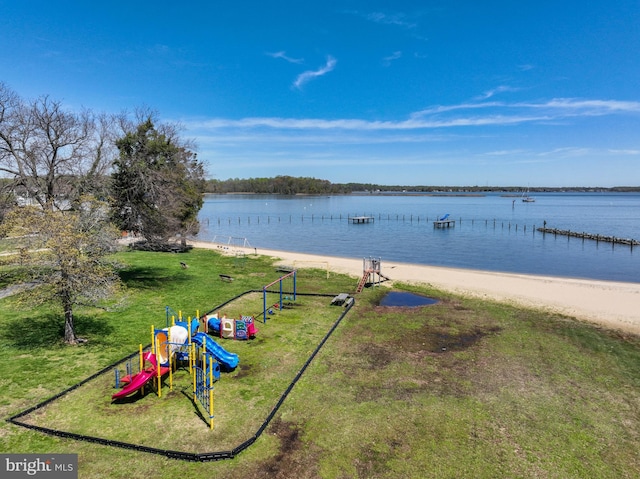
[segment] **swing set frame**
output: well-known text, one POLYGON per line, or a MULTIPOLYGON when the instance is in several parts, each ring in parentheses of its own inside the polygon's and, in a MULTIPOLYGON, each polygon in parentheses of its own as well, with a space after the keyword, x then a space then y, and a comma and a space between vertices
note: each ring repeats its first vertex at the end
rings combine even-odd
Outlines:
POLYGON ((272 282, 262 287, 263 295, 263 320, 265 324, 268 318, 267 295, 269 293, 277 293, 274 291, 270 291, 269 288, 278 283, 280 289, 276 292, 279 293, 279 302, 274 306, 279 310, 283 310, 283 300, 290 300, 295 301, 297 296, 296 285, 297 270, 294 270, 284 275, 272 282), (283 281, 288 279, 292 279, 293 286, 292 291, 283 291, 283 281))

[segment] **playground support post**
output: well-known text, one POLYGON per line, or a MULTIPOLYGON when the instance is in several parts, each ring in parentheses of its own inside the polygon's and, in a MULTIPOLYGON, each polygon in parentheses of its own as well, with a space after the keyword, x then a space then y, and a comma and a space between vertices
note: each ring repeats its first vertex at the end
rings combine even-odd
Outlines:
POLYGON ((190 346, 190 363, 193 363, 193 369, 191 373, 192 374, 193 390, 194 403, 197 396, 197 388, 196 357, 196 346, 193 342, 190 346))
POLYGON ((213 372, 213 359, 210 355, 209 360, 209 415, 210 429, 214 429, 214 407, 213 372))
POLYGON ((158 397, 162 397, 162 393, 161 389, 162 387, 161 380, 161 370, 159 354, 159 350, 160 346, 156 343, 156 351, 155 355, 156 361, 157 385, 157 391, 158 397))
MULTIPOLYGON (((189 326, 187 327, 188 333, 188 348, 190 354, 190 345, 192 344, 191 323, 191 318, 189 317, 187 325, 189 326)), ((188 354, 189 361, 189 372, 191 375, 192 367, 191 360, 191 356, 192 355, 188 354)), ((200 312, 196 311, 197 316, 195 317, 199 317, 199 313, 200 312)))
POLYGON ((266 295, 267 297, 266 287, 263 287, 263 320, 265 324, 267 320, 267 306, 266 295))
POLYGON ((268 288, 274 284, 279 283, 279 298, 278 309, 282 311, 283 297, 283 281, 287 278, 292 278, 293 282, 292 295, 293 293, 293 299, 295 302, 297 293, 296 288, 297 271, 294 270, 282 276, 276 280, 264 286, 263 287, 263 317, 265 324, 267 320, 267 296, 268 288))
MULTIPOLYGON (((157 345, 155 333, 155 329, 153 325, 151 325, 151 353, 155 356, 156 360, 156 365, 158 365, 159 360, 158 353, 159 353, 157 345)), ((159 367, 157 367, 158 373, 159 375, 159 367)), ((159 380, 158 378, 158 382, 159 384, 159 380)))
MULTIPOLYGON (((173 359, 173 355, 170 350, 171 346, 169 344, 168 350, 169 352, 168 357, 169 379, 169 385, 171 391, 173 388, 173 369, 175 364, 173 359)), ((170 336, 168 336, 168 343, 170 340, 170 336)), ((160 366, 158 366, 158 370, 160 371, 160 366)), ((170 331, 168 334, 170 335, 170 331)))
POLYGON ((156 354, 155 334, 155 330, 153 325, 151 325, 151 350, 152 354, 156 354))

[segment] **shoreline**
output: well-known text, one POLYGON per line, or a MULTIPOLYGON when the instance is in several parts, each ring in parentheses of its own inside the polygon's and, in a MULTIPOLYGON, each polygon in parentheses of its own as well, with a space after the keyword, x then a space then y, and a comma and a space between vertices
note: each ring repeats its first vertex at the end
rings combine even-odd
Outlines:
MULTIPOLYGON (((497 272, 413 264, 383 260, 381 272, 393 281, 429 285, 437 289, 472 297, 502 302, 566 315, 611 329, 640 335, 640 283, 631 283, 497 272)), ((304 267, 327 268, 331 272, 347 274, 359 279, 362 275, 363 258, 356 259, 276 250, 229 246, 205 241, 189 240, 190 244, 196 248, 215 249, 227 254, 255 254, 277 258, 282 265, 304 267)))

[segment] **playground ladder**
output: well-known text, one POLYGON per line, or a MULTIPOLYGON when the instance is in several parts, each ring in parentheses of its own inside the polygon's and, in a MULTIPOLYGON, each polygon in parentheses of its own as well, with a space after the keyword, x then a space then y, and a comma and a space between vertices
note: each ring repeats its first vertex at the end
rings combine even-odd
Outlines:
POLYGON ((365 272, 360 280, 356 289, 356 293, 361 293, 364 288, 370 275, 370 272, 366 271, 368 272, 365 272))

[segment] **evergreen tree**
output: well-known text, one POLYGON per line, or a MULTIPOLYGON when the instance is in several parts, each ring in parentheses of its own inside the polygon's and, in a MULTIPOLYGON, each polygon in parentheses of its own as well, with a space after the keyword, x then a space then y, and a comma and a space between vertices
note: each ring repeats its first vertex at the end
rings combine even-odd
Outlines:
POLYGON ((151 247, 162 247, 171 237, 197 233, 199 227, 197 216, 203 204, 204 170, 195 153, 178 136, 175 129, 169 126, 159 131, 154 125, 152 119, 148 118, 115 142, 120 156, 115 160, 112 178, 113 220, 123 231, 130 231, 141 235, 151 247))

